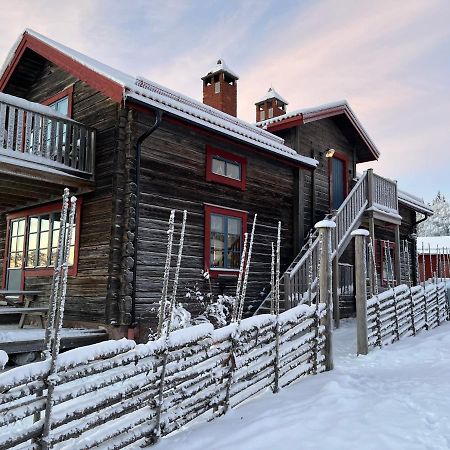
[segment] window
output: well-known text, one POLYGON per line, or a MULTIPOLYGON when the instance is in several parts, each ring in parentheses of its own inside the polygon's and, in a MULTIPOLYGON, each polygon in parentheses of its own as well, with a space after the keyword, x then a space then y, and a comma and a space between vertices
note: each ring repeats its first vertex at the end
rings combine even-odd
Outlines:
POLYGON ((210 205, 205 205, 205 270, 210 271, 212 277, 222 273, 231 273, 239 271, 243 240, 243 235, 247 226, 247 212, 210 205))
MULTIPOLYGON (((7 245, 5 253, 5 272, 3 276, 3 286, 10 285, 10 281, 13 275, 17 278, 22 276, 51 276, 56 261, 59 236, 61 225, 60 216, 61 202, 11 214, 7 216, 7 245)), ((79 235, 80 235, 80 216, 82 199, 78 199, 75 222, 71 240, 68 260, 69 266, 68 274, 74 276, 77 272, 79 235)))
POLYGON ((236 155, 217 149, 207 147, 206 158, 206 180, 227 185, 245 190, 246 178, 246 159, 236 155))

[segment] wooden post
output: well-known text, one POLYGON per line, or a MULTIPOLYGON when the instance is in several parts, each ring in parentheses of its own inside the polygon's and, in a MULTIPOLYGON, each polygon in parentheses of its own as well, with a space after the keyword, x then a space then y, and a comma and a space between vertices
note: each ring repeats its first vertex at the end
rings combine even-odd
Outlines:
POLYGON ((324 220, 316 223, 315 228, 319 229, 319 234, 321 245, 319 260, 319 287, 320 303, 324 303, 326 306, 326 315, 324 319, 325 331, 325 346, 324 350, 325 354, 325 361, 326 371, 333 370, 332 332, 332 316, 333 312, 332 299, 332 261, 331 230, 336 227, 335 222, 328 220, 324 220))
POLYGON ((399 225, 395 225, 395 244, 394 253, 395 257, 394 258, 394 268, 395 278, 397 282, 397 286, 401 284, 401 274, 400 253, 400 229, 399 225))
POLYGON ((366 247, 366 239, 369 235, 369 231, 363 229, 359 229, 352 232, 351 235, 355 237, 355 278, 356 300, 357 332, 357 355, 368 355, 368 340, 367 317, 367 296, 366 275, 367 271, 366 264, 366 257, 365 253, 366 247))
POLYGON ((337 252, 333 260, 332 286, 333 305, 334 321, 335 328, 339 328, 340 324, 340 320, 339 297, 339 260, 337 252))

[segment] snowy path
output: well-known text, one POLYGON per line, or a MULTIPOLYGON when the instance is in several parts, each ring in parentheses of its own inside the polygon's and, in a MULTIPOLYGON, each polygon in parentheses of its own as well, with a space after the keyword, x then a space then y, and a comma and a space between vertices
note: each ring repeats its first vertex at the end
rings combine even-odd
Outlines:
POLYGON ((277 395, 268 392, 210 423, 197 424, 161 441, 155 448, 159 450, 171 450, 179 448, 186 450, 276 450, 283 449, 316 450, 322 448, 329 450, 388 450, 450 449, 450 323, 380 350, 374 350, 366 357, 356 357, 353 353, 355 346, 355 333, 353 321, 346 321, 340 330, 335 332, 335 371, 311 377, 283 390, 277 395))

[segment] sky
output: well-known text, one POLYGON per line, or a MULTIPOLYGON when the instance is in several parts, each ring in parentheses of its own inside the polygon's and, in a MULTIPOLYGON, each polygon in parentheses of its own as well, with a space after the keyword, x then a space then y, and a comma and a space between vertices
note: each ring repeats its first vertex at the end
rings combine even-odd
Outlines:
POLYGON ((4 60, 9 50, 24 28, 30 28, 122 71, 143 76, 199 100, 202 96, 201 78, 218 58, 223 58, 229 67, 240 76, 238 84, 238 117, 250 121, 255 121, 255 102, 272 86, 289 102, 288 111, 346 99, 381 152, 380 161, 368 164, 379 174, 398 180, 400 188, 430 201, 439 190, 450 198, 450 0, 378 0, 374 2, 354 0, 274 0, 184 1, 178 0, 121 2, 110 0, 81 0, 66 2, 59 0, 0 0, 3 25, 0 29, 0 61, 4 60))

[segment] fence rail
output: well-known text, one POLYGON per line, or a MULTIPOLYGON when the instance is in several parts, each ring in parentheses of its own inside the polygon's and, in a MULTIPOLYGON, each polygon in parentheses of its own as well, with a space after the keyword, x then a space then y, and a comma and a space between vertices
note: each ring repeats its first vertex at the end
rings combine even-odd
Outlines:
POLYGON ((422 330, 426 330, 434 328, 444 321, 449 319, 449 306, 446 294, 446 283, 431 283, 425 286, 414 286, 410 288, 404 284, 391 289, 373 297, 367 301, 367 322, 369 347, 380 346, 393 343, 407 336, 414 335, 422 330))
POLYGON ((0 375, 0 449, 42 449, 44 418, 33 423, 33 417, 46 410, 47 388, 51 383, 54 387, 52 398, 51 431, 45 442, 49 448, 106 449, 118 449, 150 442, 160 435, 166 435, 194 420, 209 419, 219 416, 266 388, 284 387, 305 375, 318 373, 325 370, 324 344, 325 332, 322 322, 326 313, 325 305, 313 306, 301 305, 277 316, 265 315, 249 318, 216 330, 208 323, 170 333, 169 338, 138 345, 129 340, 109 341, 69 351, 58 356, 56 374, 49 378, 50 361, 46 360, 13 369, 0 375))
POLYGON ((32 161, 78 174, 84 174, 88 177, 93 175, 95 152, 95 131, 56 112, 52 113, 50 108, 35 104, 16 97, 0 93, 0 149, 18 157, 22 154, 27 156, 32 161))

